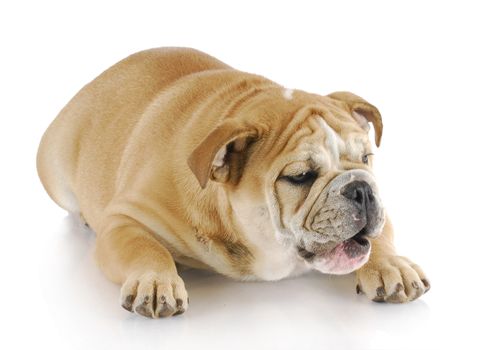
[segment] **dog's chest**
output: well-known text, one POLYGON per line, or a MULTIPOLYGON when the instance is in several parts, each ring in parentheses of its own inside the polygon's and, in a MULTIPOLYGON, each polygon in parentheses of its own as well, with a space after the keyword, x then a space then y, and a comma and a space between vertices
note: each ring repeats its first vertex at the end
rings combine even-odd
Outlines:
POLYGON ((270 246, 266 247, 260 247, 254 254, 255 258, 253 266, 253 272, 257 280, 262 280, 271 281, 299 275, 310 270, 310 268, 305 261, 299 257, 295 249, 282 246, 270 246))
POLYGON ((244 277, 247 279, 264 280, 269 281, 277 280, 301 274, 311 269, 306 261, 299 256, 294 244, 289 238, 279 233, 272 224, 269 212, 265 206, 251 207, 243 204, 239 210, 240 214, 236 219, 241 228, 241 237, 243 242, 251 252, 253 257, 249 276, 244 277))
POLYGON ((262 230, 246 235, 245 239, 249 248, 253 255, 253 262, 250 267, 251 279, 271 281, 285 278, 301 274, 311 269, 306 261, 299 256, 297 250, 291 242, 286 241, 279 233, 269 229, 262 230))
POLYGON ((281 243, 274 237, 257 234, 250 238, 241 237, 240 243, 219 242, 215 240, 207 239, 198 239, 197 246, 204 246, 204 250, 198 249, 197 253, 199 260, 221 273, 238 279, 272 281, 298 275, 311 269, 304 259, 300 258, 296 249, 292 246, 281 243), (247 254, 235 254, 239 252, 247 254))

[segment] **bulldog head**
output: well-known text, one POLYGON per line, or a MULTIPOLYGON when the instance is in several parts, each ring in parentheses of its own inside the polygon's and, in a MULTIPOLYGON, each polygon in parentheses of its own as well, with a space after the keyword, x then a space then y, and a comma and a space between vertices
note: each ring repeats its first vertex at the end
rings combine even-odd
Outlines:
POLYGON ((382 133, 382 123, 379 110, 359 97, 348 92, 340 92, 325 96, 312 95, 299 91, 282 91, 278 89, 254 95, 253 100, 242 102, 232 118, 227 118, 201 142, 189 159, 189 165, 203 189, 208 186, 223 192, 228 200, 234 223, 252 245, 266 254, 274 251, 263 243, 279 244, 306 264, 324 273, 343 274, 356 270, 368 260, 371 247, 368 238, 376 237, 383 229, 385 214, 371 170, 373 153, 368 134, 370 122, 374 125, 375 143, 379 146, 382 133))

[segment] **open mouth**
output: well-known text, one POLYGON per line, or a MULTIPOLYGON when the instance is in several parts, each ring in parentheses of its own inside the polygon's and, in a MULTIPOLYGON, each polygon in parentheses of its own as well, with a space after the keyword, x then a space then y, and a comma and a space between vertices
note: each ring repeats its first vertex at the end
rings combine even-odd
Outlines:
POLYGON ((355 254, 356 252, 356 255, 366 254, 370 249, 370 243, 368 239, 364 236, 364 232, 363 234, 361 233, 365 231, 365 229, 361 231, 356 235, 348 240, 347 241, 354 241, 356 244, 351 245, 351 254, 355 254))
POLYGON ((318 254, 313 253, 308 251, 303 248, 298 248, 299 255, 312 264, 314 268, 324 273, 337 274, 347 274, 363 266, 368 260, 370 253, 371 245, 369 241, 365 236, 364 230, 362 230, 354 236, 338 244, 328 251, 318 254))

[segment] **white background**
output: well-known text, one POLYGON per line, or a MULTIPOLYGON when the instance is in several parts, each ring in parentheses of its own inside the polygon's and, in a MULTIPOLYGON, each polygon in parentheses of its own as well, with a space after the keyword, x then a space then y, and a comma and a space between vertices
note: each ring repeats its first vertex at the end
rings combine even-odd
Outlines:
POLYGON ((502 278, 501 271, 502 219, 501 128, 503 124, 502 11, 495 2, 411 2, 356 1, 254 2, 184 1, 172 2, 94 2, 4 1, 0 6, 0 165, 1 228, 0 237, 1 349, 103 349, 186 349, 190 348, 277 349, 346 349, 501 348, 502 278), (420 300, 406 305, 375 304, 354 293, 353 276, 335 277, 314 274, 274 283, 238 283, 204 272, 183 273, 191 300, 190 310, 182 316, 160 320, 143 319, 123 311, 118 304, 119 287, 105 280, 93 261, 94 236, 50 201, 39 182, 35 168, 35 154, 41 134, 67 101, 86 83, 115 62, 136 51, 157 46, 191 46, 207 52, 237 68, 264 75, 288 87, 324 94, 338 90, 352 90, 380 108, 385 125, 382 146, 376 152, 376 172, 384 199, 395 225, 399 251, 421 264, 431 279, 433 289, 420 300))

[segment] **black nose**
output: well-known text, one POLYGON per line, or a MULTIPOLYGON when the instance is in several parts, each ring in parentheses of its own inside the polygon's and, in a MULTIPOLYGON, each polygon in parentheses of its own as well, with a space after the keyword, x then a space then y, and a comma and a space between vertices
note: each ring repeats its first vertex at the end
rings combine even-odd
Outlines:
POLYGON ((344 187, 341 192, 342 195, 351 200, 361 209, 365 210, 374 203, 374 196, 372 190, 370 186, 367 182, 361 181, 353 181, 344 187))

